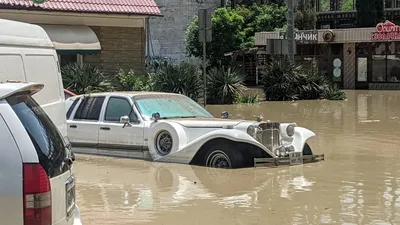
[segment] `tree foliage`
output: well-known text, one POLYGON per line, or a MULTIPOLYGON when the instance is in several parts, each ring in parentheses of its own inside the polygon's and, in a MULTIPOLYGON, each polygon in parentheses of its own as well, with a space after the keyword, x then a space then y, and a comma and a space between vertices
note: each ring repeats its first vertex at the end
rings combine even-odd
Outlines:
MULTIPOLYGON (((243 17, 239 15, 234 11, 229 9, 223 8, 215 10, 212 19, 212 42, 207 44, 206 52, 211 65, 224 64, 228 62, 219 62, 224 59, 223 54, 227 52, 239 49, 241 45, 244 41, 245 36, 243 31, 244 21, 243 17)), ((202 59, 203 51, 202 43, 199 42, 198 35, 199 29, 198 22, 198 18, 196 18, 192 21, 191 21, 185 33, 186 50, 189 56, 194 56, 202 59)))
POLYGON ((357 19, 357 26, 360 27, 372 27, 376 26, 376 24, 383 21, 384 19, 384 12, 383 1, 381 0, 364 0, 362 1, 356 1, 357 19))
POLYGON ((299 9, 301 10, 297 10, 296 15, 295 24, 295 28, 297 28, 299 30, 310 30, 315 29, 316 22, 317 20, 316 13, 314 9, 299 9))
MULTIPOLYGON (((286 23, 285 13, 287 12, 287 8, 276 4, 264 5, 261 6, 254 4, 248 7, 244 6, 239 6, 234 9, 220 8, 215 10, 212 19, 213 26, 212 29, 212 42, 207 44, 207 56, 210 61, 209 64, 212 66, 226 65, 229 63, 229 59, 223 55, 225 53, 254 45, 254 36, 255 32, 266 31, 272 31, 278 27, 283 27, 286 23)), ((198 19, 194 18, 190 23, 185 33, 186 50, 189 57, 193 56, 194 57, 201 58, 203 53, 202 46, 198 39, 198 33, 199 29, 198 24, 198 19)))

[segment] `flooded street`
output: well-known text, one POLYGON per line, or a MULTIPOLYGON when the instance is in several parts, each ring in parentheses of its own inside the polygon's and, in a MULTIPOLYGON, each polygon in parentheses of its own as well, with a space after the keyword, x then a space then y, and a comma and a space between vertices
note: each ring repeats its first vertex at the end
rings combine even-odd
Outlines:
POLYGON ((222 170, 177 164, 155 163, 138 160, 79 155, 74 167, 77 178, 77 202, 80 208, 83 225, 127 224, 187 225, 202 224, 212 225, 305 224, 400 224, 400 150, 400 91, 348 91, 348 101, 322 101, 274 102, 246 105, 222 106, 207 106, 208 110, 218 117, 223 110, 230 112, 230 118, 242 118, 254 120, 253 115, 263 115, 265 119, 274 120, 281 122, 294 122, 315 132, 317 136, 308 141, 314 153, 325 153, 326 161, 302 166, 275 168, 250 168, 235 170, 222 170))

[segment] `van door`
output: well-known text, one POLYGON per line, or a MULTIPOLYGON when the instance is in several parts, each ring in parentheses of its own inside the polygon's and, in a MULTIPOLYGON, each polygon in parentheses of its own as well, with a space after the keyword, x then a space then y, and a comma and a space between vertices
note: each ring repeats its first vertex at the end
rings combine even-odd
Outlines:
POLYGON ((84 96, 77 107, 78 107, 72 117, 72 118, 67 121, 68 136, 72 145, 73 149, 80 148, 97 148, 99 131, 99 123, 100 115, 103 104, 105 97, 103 96, 84 96))

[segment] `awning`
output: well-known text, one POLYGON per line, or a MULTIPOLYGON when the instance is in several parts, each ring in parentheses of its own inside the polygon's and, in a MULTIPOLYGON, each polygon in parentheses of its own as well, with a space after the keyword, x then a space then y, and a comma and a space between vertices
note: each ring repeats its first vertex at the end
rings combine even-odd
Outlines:
POLYGON ((40 25, 46 31, 54 46, 58 54, 62 55, 69 54, 79 54, 83 55, 94 54, 99 54, 101 50, 101 46, 99 41, 95 33, 90 27, 86 26, 64 25, 40 25))

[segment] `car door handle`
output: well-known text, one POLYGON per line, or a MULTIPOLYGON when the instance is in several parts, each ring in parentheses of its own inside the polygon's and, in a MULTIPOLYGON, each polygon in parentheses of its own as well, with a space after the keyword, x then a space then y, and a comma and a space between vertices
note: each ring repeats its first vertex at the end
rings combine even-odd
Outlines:
POLYGON ((75 125, 71 125, 68 127, 73 128, 77 128, 77 126, 75 125))
POLYGON ((110 130, 110 127, 100 127, 101 130, 110 130))

